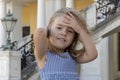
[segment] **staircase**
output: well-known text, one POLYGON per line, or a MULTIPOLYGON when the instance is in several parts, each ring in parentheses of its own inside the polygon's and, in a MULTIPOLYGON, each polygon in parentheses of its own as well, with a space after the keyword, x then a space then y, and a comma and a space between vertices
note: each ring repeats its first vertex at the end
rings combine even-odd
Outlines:
POLYGON ((27 36, 22 39, 18 41, 15 41, 14 46, 13 50, 14 49, 16 51, 20 51, 22 55, 21 62, 21 80, 40 80, 40 78, 38 72, 37 63, 36 65, 34 54, 33 55, 34 51, 34 46, 33 39, 33 35, 28 35, 30 36, 27 36))

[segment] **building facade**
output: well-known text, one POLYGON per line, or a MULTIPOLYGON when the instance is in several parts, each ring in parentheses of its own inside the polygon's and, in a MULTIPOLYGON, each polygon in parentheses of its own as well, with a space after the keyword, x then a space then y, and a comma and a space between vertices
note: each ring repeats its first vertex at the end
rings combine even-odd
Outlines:
MULTIPOLYGON (((119 39, 119 33, 118 35, 119 29, 118 31, 120 24, 119 25, 120 16, 119 14, 114 16, 118 16, 107 20, 106 23, 104 20, 103 22, 97 21, 97 10, 96 3, 97 5, 97 0, 54 0, 0 0, 0 18, 4 17, 5 15, 8 11, 10 9, 14 16, 18 18, 18 22, 17 22, 15 27, 12 33, 11 38, 12 36, 12 41, 18 41, 22 39, 24 34, 28 35, 34 33, 35 29, 42 27, 46 28, 46 27, 48 23, 49 19, 56 10, 65 7, 71 7, 76 9, 80 11, 83 15, 91 29, 95 29, 94 31, 94 35, 96 35, 92 38, 94 39, 96 43, 95 43, 99 54, 97 58, 93 61, 89 63, 83 64, 80 65, 78 73, 79 71, 80 73, 80 80, 114 80, 118 78, 119 78, 120 74, 119 72, 120 68, 119 69, 120 65, 119 59, 120 60, 118 56, 120 56, 118 53, 119 53, 119 45, 118 47, 119 39), (27 31, 23 31, 25 30, 26 27, 27 31)), ((0 46, 2 46, 6 41, 6 33, 3 28, 1 22, 0 25, 0 46)), ((101 1, 103 0, 99 0, 101 1)))

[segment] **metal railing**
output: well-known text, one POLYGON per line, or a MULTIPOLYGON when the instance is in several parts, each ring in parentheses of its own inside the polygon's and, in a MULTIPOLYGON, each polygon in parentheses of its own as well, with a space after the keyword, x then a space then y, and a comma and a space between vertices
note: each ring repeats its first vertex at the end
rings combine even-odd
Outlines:
POLYGON ((25 42, 22 46, 19 46, 19 48, 16 48, 16 51, 20 51, 22 55, 21 62, 21 78, 22 80, 26 80, 35 73, 37 72, 36 66, 37 67, 35 60, 34 53, 33 55, 34 51, 34 48, 33 35, 29 35, 29 38, 26 37, 26 39, 29 39, 26 41, 25 42))
POLYGON ((110 17, 112 17, 117 11, 119 4, 118 5, 119 1, 120 0, 97 0, 96 3, 96 15, 97 23, 101 22, 109 18, 110 17))
MULTIPOLYGON (((34 46, 33 39, 33 35, 28 35, 32 37, 30 38, 29 39, 29 40, 22 45, 18 47, 17 47, 15 51, 20 51, 22 55, 21 62, 21 70, 22 70, 26 67, 28 66, 35 60, 33 52, 34 52, 34 46)), ((16 46, 18 46, 17 44, 16 46)))
POLYGON ((37 66, 35 60, 34 53, 33 55, 34 51, 34 46, 33 39, 33 35, 29 35, 30 37, 23 45, 16 49, 16 51, 20 51, 22 55, 21 62, 21 78, 22 80, 26 80, 32 75, 36 72, 37 72, 36 67, 37 66))

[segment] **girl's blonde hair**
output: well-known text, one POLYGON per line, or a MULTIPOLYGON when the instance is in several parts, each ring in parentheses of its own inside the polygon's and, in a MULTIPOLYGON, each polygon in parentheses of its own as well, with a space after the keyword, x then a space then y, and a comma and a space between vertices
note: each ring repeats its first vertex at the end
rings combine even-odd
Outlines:
MULTIPOLYGON (((65 14, 67 14, 69 12, 73 15, 79 24, 81 28, 82 27, 87 33, 88 31, 87 25, 85 21, 80 13, 80 12, 77 11, 77 10, 70 8, 63 8, 58 10, 57 10, 50 19, 47 29, 48 44, 48 49, 53 52, 56 53, 63 52, 61 51, 65 52, 64 51, 68 51, 72 57, 72 58, 76 59, 76 58, 78 54, 76 54, 76 47, 79 40, 82 44, 82 41, 79 37, 78 33, 75 32, 74 38, 70 46, 69 46, 63 51, 64 50, 57 49, 51 45, 50 40, 49 42, 50 30, 52 26, 52 24, 57 17, 62 16, 65 14)), ((79 56, 83 56, 82 55, 84 51, 84 46, 81 50, 81 54, 79 54, 79 56)))

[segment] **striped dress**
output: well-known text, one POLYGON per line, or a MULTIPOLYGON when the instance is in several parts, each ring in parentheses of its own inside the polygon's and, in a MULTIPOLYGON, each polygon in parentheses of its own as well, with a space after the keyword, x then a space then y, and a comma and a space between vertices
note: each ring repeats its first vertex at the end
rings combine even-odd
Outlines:
POLYGON ((60 53, 61 55, 50 53, 52 52, 48 51, 47 56, 47 58, 46 63, 44 68, 39 70, 40 75, 41 79, 42 80, 79 80, 79 78, 77 70, 77 64, 71 57, 68 52, 60 53))

